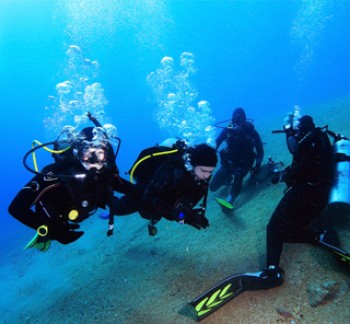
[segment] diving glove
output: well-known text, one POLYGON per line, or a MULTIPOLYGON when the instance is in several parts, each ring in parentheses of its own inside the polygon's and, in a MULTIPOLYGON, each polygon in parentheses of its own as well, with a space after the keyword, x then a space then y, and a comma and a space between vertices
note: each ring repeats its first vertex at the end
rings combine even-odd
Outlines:
POLYGON ((209 223, 208 219, 204 216, 204 213, 202 209, 200 208, 196 208, 198 209, 193 209, 189 215, 185 218, 184 223, 189 225, 199 230, 203 228, 204 229, 208 227, 209 227, 209 223))
POLYGON ((68 223, 53 223, 48 225, 48 236, 52 239, 56 240, 62 244, 69 244, 79 239, 84 233, 83 231, 75 231, 75 230, 80 228, 80 225, 76 224, 68 223))
POLYGON ((75 241, 81 237, 85 233, 81 231, 74 231, 80 228, 78 224, 66 222, 65 223, 57 222, 51 222, 46 225, 40 226, 37 231, 39 235, 48 239, 56 240, 62 244, 69 244, 75 241))

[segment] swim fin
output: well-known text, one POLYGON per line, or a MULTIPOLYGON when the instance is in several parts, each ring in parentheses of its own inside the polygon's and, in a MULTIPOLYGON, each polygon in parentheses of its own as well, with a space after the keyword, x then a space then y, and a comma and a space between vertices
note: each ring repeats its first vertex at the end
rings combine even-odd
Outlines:
POLYGON ((42 252, 45 252, 50 248, 51 240, 45 238, 36 233, 36 234, 31 241, 30 240, 24 248, 24 249, 35 248, 42 252))
POLYGON ((332 245, 323 241, 319 241, 319 244, 326 248, 337 255, 340 259, 343 262, 349 266, 350 266, 350 254, 347 252, 343 250, 338 247, 332 245))
POLYGON ((219 205, 225 209, 228 210, 232 211, 234 209, 233 205, 224 199, 220 198, 216 197, 218 198, 215 198, 219 205))
POLYGON ((243 292, 250 290, 255 290, 268 289, 282 285, 284 278, 284 274, 282 269, 278 268, 272 275, 269 275, 267 270, 254 273, 247 273, 234 275, 221 281, 199 296, 189 303, 194 308, 198 322, 243 292))

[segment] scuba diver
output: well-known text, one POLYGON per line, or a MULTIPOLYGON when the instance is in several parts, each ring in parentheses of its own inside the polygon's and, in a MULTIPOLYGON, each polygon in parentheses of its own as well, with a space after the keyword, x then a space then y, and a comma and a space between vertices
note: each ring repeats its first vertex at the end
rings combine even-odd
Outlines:
POLYGON ((300 117, 293 128, 293 118, 285 125, 283 131, 273 131, 273 133, 286 133, 288 148, 293 157, 291 165, 285 169, 279 180, 285 182, 287 187, 283 196, 272 215, 267 226, 266 241, 267 254, 266 261, 266 268, 261 271, 236 274, 219 282, 193 300, 190 304, 194 308, 199 320, 210 314, 230 300, 246 291, 268 289, 283 285, 284 280, 284 271, 280 266, 280 258, 284 243, 307 243, 320 245, 333 253, 343 262, 350 265, 350 254, 339 248, 339 241, 336 231, 328 225, 324 228, 319 224, 314 224, 326 207, 333 182, 334 172, 334 162, 345 161, 349 164, 350 158, 341 153, 335 160, 332 147, 328 137, 329 134, 337 141, 344 138, 328 130, 316 127, 311 116, 305 115, 300 117))
MULTIPOLYGON (((336 232, 330 225, 324 226, 317 223, 330 198, 330 203, 350 203, 340 192, 341 188, 348 188, 349 178, 349 172, 334 172, 335 164, 350 162, 350 157, 340 150, 349 147, 349 139, 329 130, 327 126, 323 128, 316 127, 312 117, 307 115, 297 118, 292 114, 288 115, 283 131, 273 131, 273 133, 285 133, 289 151, 293 156, 291 165, 281 173, 278 172, 279 181, 284 181, 287 187, 283 196, 272 215, 267 226, 266 241, 266 267, 263 271, 235 275, 225 279, 197 298, 192 302, 198 313, 198 317, 204 317, 222 305, 222 301, 218 306, 210 307, 204 303, 212 295, 211 304, 216 303, 216 297, 219 289, 224 290, 227 297, 225 302, 243 292, 249 290, 267 289, 282 285, 284 281, 284 270, 279 266, 284 243, 307 243, 320 245, 333 253, 343 262, 350 266, 350 254, 340 249, 338 236, 336 232), (342 152, 333 151, 328 135, 334 138, 335 143, 342 141, 343 147, 339 150, 342 152), (334 193, 330 196, 331 189, 334 193), (340 181, 344 186, 339 185, 340 181)), ((347 164, 342 168, 349 170, 347 164)))
POLYGON ((37 231, 34 238, 29 242, 25 248, 33 247, 45 252, 49 249, 51 240, 56 240, 63 244, 69 244, 80 238, 85 233, 77 230, 80 222, 86 219, 95 212, 97 208, 106 208, 112 199, 114 190, 124 193, 132 192, 133 185, 120 177, 115 161, 116 153, 114 153, 113 147, 103 128, 89 112, 88 117, 94 122, 96 127, 86 127, 79 134, 75 134, 70 131, 68 135, 62 135, 54 142, 43 144, 29 151, 24 158, 24 166, 36 175, 19 191, 8 208, 10 214, 25 225, 37 231), (44 167, 40 172, 30 168, 26 162, 27 157, 32 153, 34 163, 36 167, 35 149, 43 148, 52 152, 55 162, 44 167), (53 143, 56 150, 50 150, 46 147, 53 143))
MULTIPOLYGON (((320 128, 316 127, 311 116, 305 115, 300 118, 295 130, 291 122, 286 124, 284 128, 286 135, 288 148, 293 157, 291 164, 281 176, 281 180, 285 182, 287 186, 285 193, 272 215, 267 227, 266 248, 267 249, 266 272, 268 276, 280 276, 284 272, 279 266, 283 243, 314 243, 319 242, 324 235, 325 230, 316 231, 306 228, 319 217, 327 205, 333 177, 333 156, 332 147, 326 132, 320 128)), ((327 233, 328 238, 335 245, 339 244, 336 234, 333 230, 329 229, 327 233)))
POLYGON ((215 150, 206 144, 200 144, 193 147, 187 147, 184 141, 178 140, 171 148, 162 146, 158 146, 146 149, 141 152, 130 173, 131 177, 134 174, 137 181, 136 187, 139 194, 125 195, 120 198, 115 197, 111 212, 117 216, 129 215, 137 211, 144 218, 150 221, 148 226, 149 234, 153 237, 157 232, 155 225, 161 218, 190 225, 197 229, 206 228, 210 225, 205 215, 205 210, 208 192, 208 186, 211 175, 217 163, 217 158, 215 150), (203 199, 200 207, 195 208, 201 199, 203 199))
MULTIPOLYGON (((230 193, 223 203, 228 209, 233 209, 233 203, 241 191, 244 177, 250 172, 253 176, 259 173, 264 154, 262 142, 259 134, 252 123, 247 120, 245 112, 243 108, 236 108, 233 112, 231 121, 227 127, 223 128, 216 140, 216 149, 218 149, 223 142, 226 141, 226 147, 220 151, 221 165, 217 172, 213 176, 210 186, 210 191, 215 191, 225 185, 231 184, 231 188, 230 193)), ((219 204, 222 199, 218 200, 219 204)))

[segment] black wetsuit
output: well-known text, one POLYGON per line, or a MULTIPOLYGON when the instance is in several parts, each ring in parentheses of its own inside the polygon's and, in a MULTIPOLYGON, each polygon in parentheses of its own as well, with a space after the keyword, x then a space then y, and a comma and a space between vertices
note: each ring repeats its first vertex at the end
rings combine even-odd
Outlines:
POLYGON ((192 172, 185 170, 182 159, 176 163, 172 161, 163 162, 157 169, 155 173, 152 177, 147 177, 147 181, 144 181, 137 184, 138 191, 138 195, 126 195, 115 201, 112 211, 116 216, 127 215, 138 211, 142 217, 156 222, 163 218, 173 221, 187 220, 193 216, 193 208, 203 197, 207 195, 208 187, 208 181, 200 181, 196 180, 192 172))
POLYGON ((232 199, 236 199, 242 188, 243 179, 253 167, 254 161, 256 165, 260 166, 263 159, 264 153, 261 139, 253 124, 246 121, 244 124, 237 128, 229 127, 223 129, 216 140, 216 146, 218 149, 225 139, 227 143, 227 147, 220 151, 221 162, 221 166, 214 175, 210 183, 210 191, 217 191, 222 185, 227 185, 231 182, 233 176, 233 183, 231 189, 231 195, 232 199))
POLYGON ((274 212, 267 226, 267 268, 271 265, 279 266, 280 257, 284 243, 315 243, 319 233, 305 229, 306 227, 316 220, 327 205, 332 179, 333 169, 331 145, 327 136, 321 129, 316 128, 301 139, 290 135, 287 139, 288 148, 293 156, 293 160, 291 165, 286 171, 284 178, 288 187, 283 198, 282 198, 274 212))
POLYGON ((43 225, 47 225, 49 229, 48 234, 48 239, 54 239, 64 244, 72 243, 84 233, 71 231, 72 220, 69 219, 69 213, 73 210, 78 212, 78 217, 72 221, 77 224, 87 218, 95 212, 97 208, 101 208, 105 209, 112 199, 113 195, 113 189, 124 193, 132 190, 132 185, 123 179, 119 178, 117 170, 99 173, 93 171, 88 173, 81 165, 79 161, 70 165, 63 166, 59 163, 54 163, 45 167, 41 172, 47 176, 37 175, 28 182, 18 193, 9 206, 9 213, 15 218, 27 226, 36 230, 43 225), (75 178, 71 175, 80 175, 86 175, 86 178, 75 178))

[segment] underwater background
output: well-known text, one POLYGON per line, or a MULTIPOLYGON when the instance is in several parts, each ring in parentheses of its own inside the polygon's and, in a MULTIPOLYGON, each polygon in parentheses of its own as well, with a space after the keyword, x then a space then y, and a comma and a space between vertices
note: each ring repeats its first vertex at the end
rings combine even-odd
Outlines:
MULTIPOLYGON (((219 130, 214 125, 230 118, 234 107, 243 107, 259 132, 265 145, 265 161, 270 155, 289 164, 289 157, 282 136, 271 136, 271 130, 282 128, 284 116, 298 106, 302 114, 311 114, 319 127, 329 123, 329 128, 349 136, 350 108, 350 2, 331 0, 232 1, 216 0, 74 0, 70 1, 0 0, 0 119, 2 127, 0 167, 2 171, 1 200, 1 218, 0 323, 81 323, 183 323, 192 321, 178 312, 191 299, 217 281, 233 273, 260 269, 264 253, 264 230, 270 215, 283 193, 283 186, 264 187, 260 194, 243 196, 235 221, 222 214, 213 200, 209 200, 209 211, 214 217, 208 232, 180 228, 163 220, 158 237, 148 237, 145 221, 136 215, 116 220, 117 230, 112 238, 105 237, 106 224, 96 216, 87 220, 85 234, 80 241, 64 247, 55 242, 47 253, 22 249, 35 233, 10 217, 7 211, 8 205, 20 189, 33 175, 23 167, 22 160, 34 140, 46 142, 56 139, 63 126, 70 125, 80 128, 90 125, 84 114, 90 110, 102 123, 115 125, 121 144, 117 163, 122 174, 128 170, 141 150, 171 137, 185 137, 192 143, 213 142, 219 130), (203 253, 203 246, 206 242, 211 247, 203 253)), ((244 303, 225 312, 218 311, 205 321, 211 323, 268 322, 269 309, 260 309, 261 299, 281 297, 283 306, 293 302, 287 298, 302 293, 287 285, 266 295, 256 292, 255 317, 239 320, 240 310, 249 311, 249 305, 244 303)), ((333 314, 335 323, 343 323, 342 310, 349 306, 349 294, 337 306, 306 317, 299 316, 297 321, 328 323, 324 316, 333 314)), ((322 261, 331 262, 324 253, 307 251, 300 274, 306 278, 312 274, 305 265, 311 257, 317 266, 322 261)), ((52 161, 50 154, 42 152, 39 156, 39 167, 52 161)), ((348 277, 335 265, 325 269, 330 277, 335 270, 342 279, 348 277)), ((278 321, 276 311, 271 310, 270 322, 278 321)), ((299 246, 285 252, 298 253, 299 246)), ((288 274, 288 266, 282 265, 288 274)))

